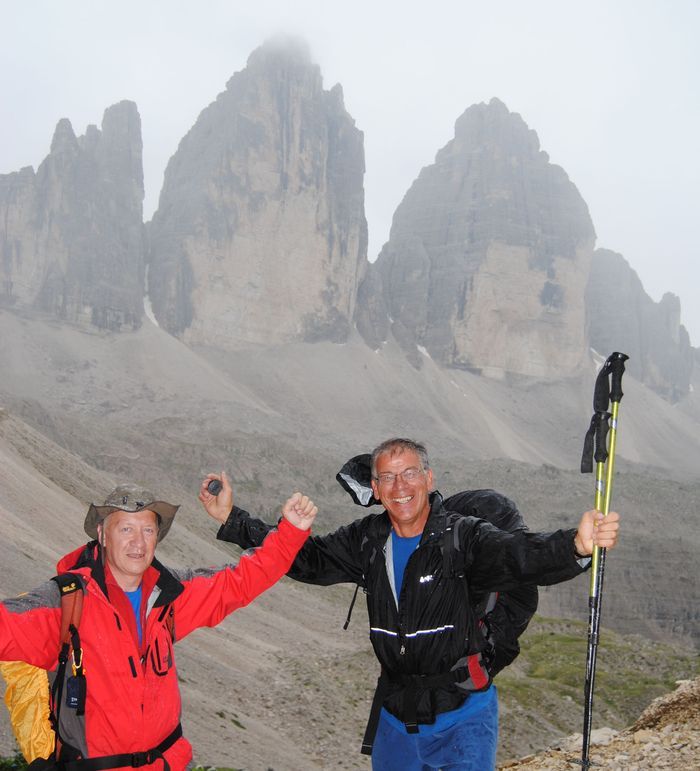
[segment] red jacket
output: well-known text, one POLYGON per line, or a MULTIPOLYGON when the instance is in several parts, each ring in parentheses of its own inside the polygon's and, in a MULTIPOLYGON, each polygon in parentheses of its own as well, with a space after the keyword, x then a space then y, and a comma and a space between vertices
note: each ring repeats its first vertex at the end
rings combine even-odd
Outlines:
MULTIPOLYGON (((84 578, 84 603, 79 628, 87 686, 85 716, 79 716, 65 705, 60 710, 60 733, 64 740, 90 758, 113 754, 143 752, 156 746, 174 730, 180 721, 181 702, 173 650, 173 636, 167 620, 172 608, 174 616, 174 638, 177 642, 199 627, 216 625, 231 612, 246 605, 284 575, 309 534, 282 520, 261 547, 244 553, 238 565, 192 570, 171 570, 154 561, 142 578, 143 600, 143 643, 139 649, 133 612, 127 598, 101 566, 95 541, 61 559, 58 572, 70 571, 84 578)), ((61 618, 59 590, 55 582, 51 581, 24 595, 0 604, 0 660, 21 660, 48 670, 56 668, 61 618)), ((182 737, 165 754, 172 771, 182 771, 193 757, 190 743, 182 737)), ((155 762, 147 768, 162 768, 162 762, 155 762)))

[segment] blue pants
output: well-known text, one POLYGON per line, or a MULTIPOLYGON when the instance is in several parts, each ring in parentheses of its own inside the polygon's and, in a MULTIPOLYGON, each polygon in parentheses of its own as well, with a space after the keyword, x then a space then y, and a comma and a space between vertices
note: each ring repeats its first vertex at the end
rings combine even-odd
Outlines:
POLYGON ((498 702, 495 693, 484 707, 450 727, 434 733, 410 734, 396 728, 381 714, 372 752, 372 770, 377 771, 428 771, 432 769, 442 769, 446 771, 491 771, 495 770, 498 729, 498 702))

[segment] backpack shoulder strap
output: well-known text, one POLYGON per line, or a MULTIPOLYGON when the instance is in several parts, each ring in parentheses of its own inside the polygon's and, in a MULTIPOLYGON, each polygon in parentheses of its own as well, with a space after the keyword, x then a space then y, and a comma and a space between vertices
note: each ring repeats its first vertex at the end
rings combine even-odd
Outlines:
POLYGON ((443 574, 449 578, 462 578, 465 574, 457 568, 457 555, 460 550, 459 543, 459 533, 463 519, 463 516, 455 512, 450 512, 445 518, 445 526, 443 536, 443 542, 441 547, 443 558, 443 574))
MULTIPOLYGON (((475 663, 477 657, 488 648, 484 625, 484 619, 486 615, 495 606, 498 596, 496 592, 488 593, 477 601, 470 595, 464 570, 459 563, 460 543, 460 531, 466 519, 465 515, 455 512, 450 512, 446 518, 442 548, 443 556, 443 572, 446 578, 457 580, 464 593, 467 605, 471 606, 476 624, 476 630, 471 631, 469 643, 475 652, 467 656, 470 670, 475 663), (477 629, 480 634, 473 634, 477 629)), ((479 668, 482 661, 479 657, 479 668)))
MULTIPOLYGON (((446 577, 461 579, 464 575, 464 571, 458 568, 457 555, 460 551, 460 531, 465 521, 465 515, 458 512, 450 512, 446 519, 446 524, 442 548, 443 552, 443 570, 446 577)), ((498 598, 498 592, 491 592, 486 594, 477 601, 471 600, 470 602, 476 615, 480 622, 486 614, 493 610, 498 598)))
POLYGON ((76 631, 79 627, 82 611, 84 588, 82 579, 79 575, 71 573, 64 573, 56 576, 52 579, 59 587, 61 603, 61 617, 60 640, 62 645, 69 642, 71 635, 71 625, 76 631))
POLYGON ((381 550, 379 545, 376 539, 365 535, 362 541, 361 547, 362 575, 362 581, 356 584, 353 596, 351 601, 346 619, 342 629, 346 631, 349 625, 358 593, 361 587, 366 593, 366 580, 368 572, 372 567, 378 554, 381 550))
POLYGON ((59 757, 63 741, 59 731, 59 717, 63 703, 65 678, 69 655, 72 647, 72 672, 76 690, 72 697, 71 705, 79 716, 84 714, 86 699, 86 682, 84 673, 82 649, 78 630, 82 613, 84 590, 83 579, 79 574, 65 573, 56 576, 52 579, 59 588, 61 603, 60 647, 58 655, 58 664, 54 681, 51 688, 50 707, 50 719, 56 735, 55 757, 59 757))

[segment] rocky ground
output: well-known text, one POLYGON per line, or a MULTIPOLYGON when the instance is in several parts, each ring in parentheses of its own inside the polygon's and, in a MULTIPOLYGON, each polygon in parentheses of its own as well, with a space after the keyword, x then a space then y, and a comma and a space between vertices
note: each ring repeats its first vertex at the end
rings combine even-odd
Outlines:
MULTIPOLYGON (((392 433, 404 432, 429 442, 441 488, 447 494, 466 487, 495 487, 516 499, 532 529, 563 528, 592 501, 592 480, 576 471, 581 444, 580 416, 589 415, 592 372, 584 387, 573 383, 525 383, 513 388, 462 372, 443 373, 427 361, 417 376, 394 351, 370 352, 364 347, 320 345, 228 355, 198 355, 152 326, 125 336, 87 334, 2 312, 0 323, 0 597, 13 596, 53 574, 56 558, 82 540, 82 524, 88 501, 101 498, 119 481, 135 479, 183 504, 171 534, 158 552, 166 564, 192 567, 237 560, 238 552, 214 543, 215 530, 194 497, 203 473, 225 467, 234 480, 238 503, 274 522, 278 505, 296 487, 309 492, 320 506, 319 531, 331 529, 361 514, 335 482, 335 473, 346 459, 392 433)), ((252 770, 367 769, 370 763, 358 751, 377 670, 367 638, 366 613, 357 606, 349 632, 341 631, 353 588, 316 589, 285 581, 215 630, 201 630, 180 645, 177 656, 183 695, 183 720, 200 764, 252 770)), ((626 516, 625 539, 607 565, 603 626, 682 646, 694 662, 700 616, 694 561, 699 546, 696 410, 673 411, 643 389, 631 387, 625 402, 625 431, 621 442, 614 502, 626 516), (649 469, 652 438, 663 447, 664 470, 649 469)), ((570 626, 533 630, 520 666, 502 674, 503 722, 500 759, 504 760, 536 751, 579 727, 579 684, 571 674, 570 626), (524 662, 535 652, 539 666, 531 672, 524 662), (562 649, 553 672, 552 640, 562 649)), ((643 693, 631 693, 596 712, 602 723, 621 731, 654 698, 695 673, 635 644, 633 650, 614 639, 602 661, 612 661, 618 690, 622 658, 635 665, 643 693), (662 661, 668 670, 650 692, 647 674, 662 661)), ((542 591, 540 609, 545 615, 586 621, 587 582, 583 580, 542 591)), ((0 754, 11 754, 15 744, 0 716, 0 754)))
MULTIPOLYGON (((610 771, 646 771, 650 769, 674 769, 685 771, 698 767, 700 755, 700 679, 680 681, 676 691, 655 700, 632 726, 621 732, 603 728, 593 732, 590 753, 593 768, 604 768, 610 771)), ((500 765, 498 769, 541 771, 555 771, 580 766, 581 748, 581 735, 577 734, 559 742, 544 752, 500 765)))

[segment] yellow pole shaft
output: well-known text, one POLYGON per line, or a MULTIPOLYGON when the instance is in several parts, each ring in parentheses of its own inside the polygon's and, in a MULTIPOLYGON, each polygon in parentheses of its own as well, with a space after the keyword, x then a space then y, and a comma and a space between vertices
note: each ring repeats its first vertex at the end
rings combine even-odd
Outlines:
POLYGON ((606 472, 605 491, 602 512, 606 517, 609 512, 612 493, 614 472, 617 430, 619 402, 612 402, 611 409, 608 458, 606 472))
MULTIPOLYGON (((610 430, 608 436, 608 457, 606 463, 596 463, 596 484, 594 505, 596 510, 601 511, 605 516, 609 513, 612 493, 614 473, 617 429, 619 402, 611 402, 610 430)), ((594 545, 591 560, 590 591, 589 596, 594 597, 598 595, 598 569, 600 558, 600 548, 594 545)))
MULTIPOLYGON (((605 463, 599 461, 596 465, 595 493, 594 506, 596 510, 602 511, 604 503, 605 491, 606 484, 605 479, 605 463)), ((600 556, 598 547, 594 546, 591 557, 590 580, 590 586, 589 597, 595 597, 598 592, 598 567, 600 556)))

